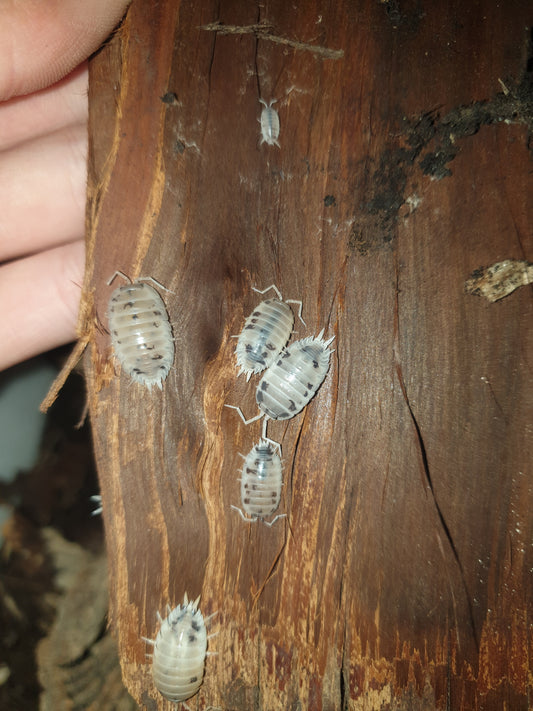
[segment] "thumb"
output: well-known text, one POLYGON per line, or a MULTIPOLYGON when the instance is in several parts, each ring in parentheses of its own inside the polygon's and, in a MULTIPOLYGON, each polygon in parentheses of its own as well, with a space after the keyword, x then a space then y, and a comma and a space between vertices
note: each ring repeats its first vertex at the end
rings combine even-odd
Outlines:
POLYGON ((130 0, 27 0, 23 2, 9 0, 2 6, 2 21, 0 25, 0 101, 16 96, 33 92, 53 84, 67 74, 99 47, 116 26, 125 12, 130 0))

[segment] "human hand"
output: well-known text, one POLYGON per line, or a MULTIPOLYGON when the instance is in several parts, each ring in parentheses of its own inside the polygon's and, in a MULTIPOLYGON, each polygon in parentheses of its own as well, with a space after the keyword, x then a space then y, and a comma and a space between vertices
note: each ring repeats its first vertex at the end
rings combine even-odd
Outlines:
POLYGON ((9 1, 2 8, 0 31, 0 306, 0 370, 74 339, 84 266, 84 238, 88 110, 87 87, 88 76, 86 58, 101 45, 122 17, 130 0, 33 0, 22 3, 9 1))

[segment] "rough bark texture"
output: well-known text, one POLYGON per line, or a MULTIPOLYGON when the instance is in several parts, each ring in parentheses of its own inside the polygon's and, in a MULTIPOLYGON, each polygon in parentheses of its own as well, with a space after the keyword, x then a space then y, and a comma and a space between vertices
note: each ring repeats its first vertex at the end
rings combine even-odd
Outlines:
POLYGON ((532 518, 532 286, 524 286, 497 303, 465 292, 464 284, 476 269, 507 259, 532 260, 531 201, 532 50, 527 2, 406 2, 366 0, 313 3, 163 0, 154 4, 135 0, 120 30, 91 62, 88 266, 82 331, 92 341, 87 360, 89 395, 109 554, 110 622, 116 631, 126 685, 144 709, 174 709, 154 689, 142 636, 156 636, 156 611, 200 594, 203 612, 218 610, 203 686, 189 707, 236 709, 528 709, 531 700, 533 527, 532 518), (269 436, 282 442, 285 482, 280 511, 289 515, 271 527, 246 524, 229 506, 239 503, 238 452, 247 453, 260 436, 260 423, 245 427, 226 403, 241 405, 248 417, 255 413, 254 382, 236 376, 233 336, 260 298, 250 289, 276 283, 285 298, 301 298, 307 328, 297 324, 298 338, 322 330, 336 337, 330 372, 316 398, 294 420, 269 424, 269 436), (177 342, 175 365, 161 392, 132 384, 112 359, 107 328, 108 279, 117 268, 133 277, 153 277, 173 293, 164 294, 177 342), (259 145, 259 98, 278 100, 281 148, 259 145))

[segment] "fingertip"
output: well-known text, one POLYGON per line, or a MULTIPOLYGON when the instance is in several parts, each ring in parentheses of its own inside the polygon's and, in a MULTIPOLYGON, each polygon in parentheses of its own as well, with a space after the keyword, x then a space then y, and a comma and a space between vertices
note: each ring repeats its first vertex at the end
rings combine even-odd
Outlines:
POLYGON ((66 75, 98 48, 117 25, 131 0, 34 0, 26 3, 13 2, 2 10, 3 17, 0 26, 0 101, 39 90, 54 83, 66 75))
POLYGON ((0 267, 0 302, 4 306, 0 332, 0 371, 39 354, 73 341, 76 336, 76 329, 84 270, 85 252, 84 242, 80 240, 24 259, 14 261, 0 267))

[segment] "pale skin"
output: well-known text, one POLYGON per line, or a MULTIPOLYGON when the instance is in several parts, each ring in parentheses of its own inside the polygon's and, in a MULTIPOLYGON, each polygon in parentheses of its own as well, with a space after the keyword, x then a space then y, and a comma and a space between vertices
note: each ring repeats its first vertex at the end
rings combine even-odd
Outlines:
POLYGON ((0 219, 0 370, 58 346, 74 340, 84 267, 84 231, 87 164, 88 73, 86 59, 110 34, 123 16, 130 0, 0 0, 0 219))

